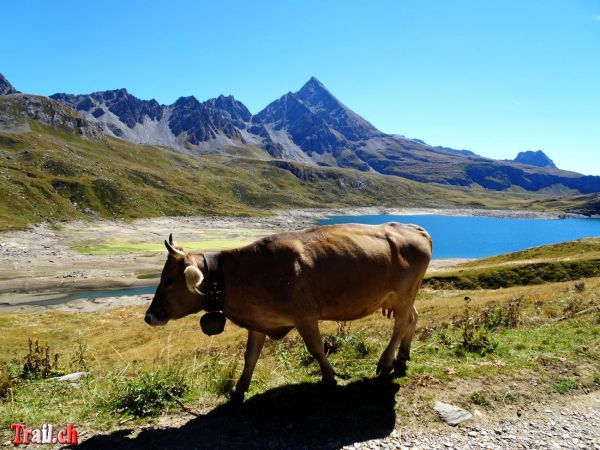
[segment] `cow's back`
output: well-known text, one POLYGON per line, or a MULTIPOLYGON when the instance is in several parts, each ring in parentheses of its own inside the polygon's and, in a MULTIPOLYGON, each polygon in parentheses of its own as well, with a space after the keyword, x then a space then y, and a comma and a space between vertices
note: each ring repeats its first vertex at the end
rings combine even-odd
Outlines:
POLYGON ((235 314, 246 314, 256 321, 264 320, 270 323, 292 321, 297 314, 316 315, 321 319, 342 320, 351 320, 368 314, 381 305, 381 299, 390 293, 409 289, 416 283, 420 283, 431 257, 431 241, 428 235, 421 227, 391 223, 375 226, 355 224, 344 224, 309 228, 305 230, 269 236, 243 248, 224 253, 226 272, 226 286, 235 314))

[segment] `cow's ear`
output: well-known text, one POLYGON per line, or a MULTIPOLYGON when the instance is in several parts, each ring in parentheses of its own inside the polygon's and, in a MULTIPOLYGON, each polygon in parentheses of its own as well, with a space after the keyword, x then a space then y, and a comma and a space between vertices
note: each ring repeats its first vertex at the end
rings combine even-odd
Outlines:
POLYGON ((189 265, 184 271, 185 281, 186 281, 186 285, 189 291, 193 293, 198 293, 198 289, 202 282, 204 277, 202 273, 197 266, 193 265, 189 265))

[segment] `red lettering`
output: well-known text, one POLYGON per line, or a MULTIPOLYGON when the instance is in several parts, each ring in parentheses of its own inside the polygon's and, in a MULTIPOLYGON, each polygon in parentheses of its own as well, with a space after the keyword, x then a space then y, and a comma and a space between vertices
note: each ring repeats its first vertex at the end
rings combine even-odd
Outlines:
POLYGON ((24 436, 23 443, 25 444, 29 444, 29 438, 32 434, 32 430, 27 429, 25 425, 23 429, 24 436))
POLYGON ((67 430, 65 429, 61 429, 58 433, 57 438, 59 443, 62 444, 66 444, 68 440, 65 437, 67 433, 67 430))
POLYGON ((78 441, 77 432, 71 423, 67 423, 68 440, 68 444, 78 444, 78 441))
POLYGON ((25 426, 26 425, 22 424, 16 423, 17 424, 12 424, 10 425, 11 431, 15 430, 15 437, 13 441, 11 442, 15 445, 22 444, 21 436, 21 432, 25 426))

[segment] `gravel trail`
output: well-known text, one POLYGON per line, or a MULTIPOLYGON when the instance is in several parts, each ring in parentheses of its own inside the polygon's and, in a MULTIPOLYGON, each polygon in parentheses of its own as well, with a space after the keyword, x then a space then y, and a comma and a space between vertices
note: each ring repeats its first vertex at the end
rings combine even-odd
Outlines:
POLYGON ((525 417, 503 418, 494 423, 471 425, 467 422, 456 428, 436 428, 426 431, 394 431, 386 438, 367 441, 343 447, 348 450, 357 449, 400 449, 404 450, 431 449, 491 449, 495 450, 510 449, 587 449, 600 450, 600 395, 596 393, 575 398, 572 404, 553 408, 537 407, 525 417))

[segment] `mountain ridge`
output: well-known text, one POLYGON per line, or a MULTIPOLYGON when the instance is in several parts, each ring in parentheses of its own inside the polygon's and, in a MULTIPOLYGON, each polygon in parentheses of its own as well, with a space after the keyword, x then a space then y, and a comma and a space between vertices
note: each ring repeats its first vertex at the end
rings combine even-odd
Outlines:
POLYGON ((62 93, 54 94, 50 98, 76 109, 88 123, 94 124, 105 134, 139 144, 167 146, 191 155, 235 150, 247 156, 252 148, 272 158, 289 160, 315 166, 348 168, 402 177, 421 182, 466 186, 478 186, 492 190, 520 189, 543 192, 568 192, 585 194, 600 191, 600 177, 587 176, 550 167, 538 167, 513 161, 501 161, 483 157, 472 152, 441 147, 433 147, 420 140, 385 134, 343 104, 316 77, 311 77, 298 91, 285 94, 272 102, 256 114, 252 114, 244 104, 231 96, 222 96, 202 101, 192 96, 181 97, 170 105, 162 105, 155 100, 142 100, 122 89, 75 95, 62 93))

